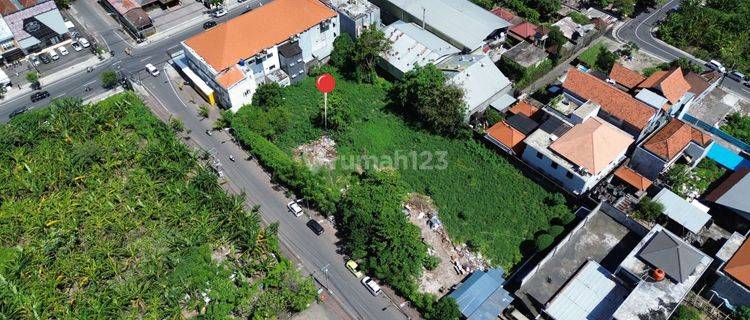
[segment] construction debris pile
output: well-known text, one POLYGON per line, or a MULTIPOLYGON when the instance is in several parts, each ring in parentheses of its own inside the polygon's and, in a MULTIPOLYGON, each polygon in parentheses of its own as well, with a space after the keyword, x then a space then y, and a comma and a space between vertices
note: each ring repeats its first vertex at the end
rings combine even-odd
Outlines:
POLYGON ((319 139, 312 141, 306 144, 301 145, 294 150, 294 156, 299 159, 300 159, 311 168, 319 168, 324 167, 333 170, 337 156, 335 145, 336 145, 334 140, 327 136, 324 136, 319 139))
POLYGON ((437 256, 441 260, 438 266, 432 271, 425 271, 420 280, 420 291, 431 293, 441 296, 449 292, 451 288, 462 281, 465 276, 478 269, 486 270, 488 265, 481 255, 469 251, 465 244, 453 244, 438 216, 437 210, 431 199, 424 195, 414 193, 409 195, 409 198, 404 205, 404 212, 412 223, 420 228, 422 239, 429 247, 428 251, 430 255, 437 256))

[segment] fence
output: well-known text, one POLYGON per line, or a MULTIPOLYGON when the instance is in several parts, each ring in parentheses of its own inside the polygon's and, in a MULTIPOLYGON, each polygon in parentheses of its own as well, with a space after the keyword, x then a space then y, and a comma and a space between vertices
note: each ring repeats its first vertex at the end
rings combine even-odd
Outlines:
POLYGON ((750 145, 734 137, 723 131, 700 120, 694 117, 689 114, 684 114, 682 118, 683 121, 690 123, 719 137, 746 152, 750 153, 750 145))

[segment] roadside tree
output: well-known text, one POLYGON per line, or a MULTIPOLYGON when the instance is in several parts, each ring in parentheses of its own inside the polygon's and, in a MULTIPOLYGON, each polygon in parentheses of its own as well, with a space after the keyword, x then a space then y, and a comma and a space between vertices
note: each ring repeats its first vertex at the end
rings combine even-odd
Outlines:
POLYGON ((102 72, 100 76, 102 85, 105 89, 111 89, 117 86, 118 81, 116 72, 112 70, 107 70, 102 72))

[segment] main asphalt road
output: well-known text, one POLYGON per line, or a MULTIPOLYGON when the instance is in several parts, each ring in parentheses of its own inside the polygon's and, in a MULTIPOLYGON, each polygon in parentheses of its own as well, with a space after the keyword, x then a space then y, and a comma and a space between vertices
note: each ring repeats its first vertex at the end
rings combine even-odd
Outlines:
MULTIPOLYGON (((647 12, 643 12, 634 18, 626 22, 618 28, 614 30, 612 34, 615 39, 624 42, 634 42, 641 50, 665 61, 671 61, 681 57, 686 58, 701 66, 705 67, 706 62, 691 55, 662 41, 655 37, 652 31, 664 18, 670 11, 678 9, 682 0, 670 0, 661 7, 653 9, 647 12)), ((720 86, 738 95, 742 96, 745 100, 750 100, 750 89, 739 82, 725 76, 720 86)))
MULTIPOLYGON (((165 111, 182 120, 187 129, 192 130, 191 139, 202 148, 216 154, 226 175, 236 187, 245 192, 250 203, 260 205, 263 218, 266 222, 280 222, 279 237, 283 244, 294 254, 322 285, 328 288, 333 298, 340 302, 349 317, 357 319, 401 319, 406 318, 383 294, 374 298, 344 266, 344 257, 338 254, 333 230, 330 223, 324 223, 326 230, 322 236, 318 236, 306 227, 307 217, 294 217, 285 207, 290 200, 270 182, 270 178, 255 161, 244 160, 248 157, 224 132, 218 132, 210 136, 204 133, 213 125, 206 120, 201 121, 196 114, 196 110, 185 105, 168 79, 167 72, 163 71, 159 77, 153 77, 144 70, 144 64, 151 63, 162 70, 169 59, 167 52, 176 49, 181 41, 202 31, 201 23, 188 27, 162 40, 143 46, 134 46, 125 41, 112 19, 101 14, 101 10, 94 1, 77 1, 74 9, 85 19, 87 28, 98 31, 98 39, 106 42, 105 46, 116 53, 113 57, 99 64, 94 72, 74 74, 65 79, 46 85, 43 89, 50 92, 51 98, 64 97, 80 97, 85 99, 106 92, 100 85, 99 74, 108 69, 119 70, 135 79, 146 88, 165 111), (124 48, 131 48, 132 55, 124 55, 124 48), (236 162, 228 161, 228 155, 234 155, 236 162), (92 91, 84 92, 86 86, 92 87, 92 91)), ((29 94, 4 101, 0 104, 0 122, 7 122, 9 113, 22 106, 41 108, 51 103, 49 98, 34 103, 30 102, 29 94)), ((223 22, 239 15, 248 6, 257 7, 260 0, 247 2, 216 21, 223 22)))

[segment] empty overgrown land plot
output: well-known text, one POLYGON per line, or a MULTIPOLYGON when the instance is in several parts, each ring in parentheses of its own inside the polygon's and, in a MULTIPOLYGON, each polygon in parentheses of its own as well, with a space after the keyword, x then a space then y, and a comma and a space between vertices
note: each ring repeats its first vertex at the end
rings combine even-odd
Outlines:
MULTIPOLYGON (((417 129, 402 119, 400 115, 386 107, 387 94, 383 86, 361 84, 339 79, 334 93, 353 107, 353 119, 350 126, 341 131, 329 133, 336 142, 339 165, 332 179, 343 184, 352 169, 352 160, 362 165, 375 159, 382 164, 393 162, 413 191, 432 196, 439 209, 440 215, 453 239, 477 247, 495 263, 507 267, 521 260, 521 242, 533 238, 535 233, 548 227, 551 219, 563 214, 560 210, 554 210, 545 203, 553 195, 526 177, 503 156, 472 139, 449 139, 417 129), (405 163, 401 154, 409 158, 405 163)), ((314 89, 314 79, 307 79, 302 84, 286 88, 286 107, 291 110, 290 128, 274 139, 275 143, 290 154, 297 146, 319 138, 324 133, 314 122, 322 96, 314 89)))

